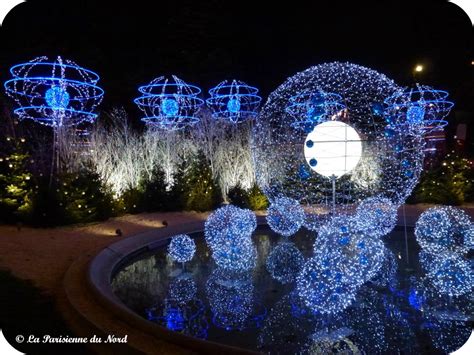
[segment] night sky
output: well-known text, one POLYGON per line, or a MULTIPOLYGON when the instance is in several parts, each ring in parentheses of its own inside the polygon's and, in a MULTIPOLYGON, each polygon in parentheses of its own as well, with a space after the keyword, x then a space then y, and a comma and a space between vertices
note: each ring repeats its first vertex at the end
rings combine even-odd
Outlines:
POLYGON ((9 77, 8 68, 12 65, 42 55, 54 56, 60 55, 101 74, 100 84, 106 91, 103 108, 107 109, 115 105, 124 105, 138 121, 138 111, 132 103, 137 87, 160 75, 176 74, 186 81, 200 86, 204 92, 222 80, 236 78, 260 88, 264 98, 288 77, 313 65, 330 61, 348 61, 370 67, 384 73, 399 83, 408 85, 413 83, 413 67, 418 63, 424 64, 426 69, 419 81, 449 91, 457 102, 457 108, 474 110, 474 71, 473 30, 467 15, 455 5, 442 1, 419 2, 415 1, 340 2, 334 1, 329 5, 321 1, 268 1, 266 7, 258 6, 259 1, 155 1, 148 3, 132 1, 136 6, 131 8, 120 1, 110 2, 95 0, 62 1, 58 2, 29 0, 9 13, 0 29, 1 60, 0 81, 9 77))

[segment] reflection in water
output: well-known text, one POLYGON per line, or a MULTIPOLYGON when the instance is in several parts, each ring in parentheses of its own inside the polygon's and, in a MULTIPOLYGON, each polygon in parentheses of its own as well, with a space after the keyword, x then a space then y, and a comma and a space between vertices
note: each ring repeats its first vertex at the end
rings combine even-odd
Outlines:
MULTIPOLYGON (((385 238, 384 257, 380 271, 368 282, 359 287, 351 305, 336 314, 324 314, 313 307, 309 308, 296 292, 294 278, 298 273, 299 263, 314 257, 312 248, 316 233, 303 230, 292 236, 292 244, 268 230, 257 230, 252 239, 257 255, 254 269, 244 272, 229 272, 217 267, 201 235, 193 235, 196 243, 196 254, 183 271, 167 258, 165 248, 156 251, 151 255, 145 255, 121 268, 113 278, 112 285, 114 292, 127 306, 146 318, 168 329, 195 337, 272 354, 324 354, 331 353, 354 354, 432 354, 453 351, 466 341, 470 333, 469 321, 473 316, 474 296, 471 292, 460 296, 450 296, 439 291, 414 257, 409 266, 395 256, 404 237, 403 232, 396 230, 385 238)), ((333 273, 329 271, 322 277, 330 277, 333 273)))
POLYGON ((195 282, 190 274, 183 274, 170 282, 167 295, 162 304, 160 303, 146 310, 147 319, 156 322, 170 330, 181 332, 185 334, 199 338, 207 338, 208 323, 205 314, 205 308, 203 302, 197 298, 197 288, 195 282))
POLYGON ((207 295, 212 314, 212 320, 215 326, 228 330, 240 330, 254 326, 258 327, 265 314, 253 314, 254 310, 254 287, 251 274, 246 272, 240 273, 232 273, 220 268, 216 268, 209 277, 206 286, 207 295))
POLYGON ((293 282, 303 266, 304 258, 301 252, 295 245, 293 242, 284 242, 280 243, 272 250, 267 259, 266 268, 272 277, 283 284, 285 284, 293 282))

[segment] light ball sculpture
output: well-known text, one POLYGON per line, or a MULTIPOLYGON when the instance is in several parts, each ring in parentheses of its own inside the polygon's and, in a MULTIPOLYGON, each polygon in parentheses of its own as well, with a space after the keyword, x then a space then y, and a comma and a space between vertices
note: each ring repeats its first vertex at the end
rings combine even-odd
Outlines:
POLYGON ((297 278, 297 292, 308 308, 315 312, 326 314, 335 314, 345 309, 352 303, 355 298, 357 289, 355 284, 346 281, 347 277, 344 277, 344 271, 339 264, 328 264, 317 255, 307 261, 297 278))
POLYGON ((360 229, 359 224, 350 216, 336 216, 320 229, 318 236, 314 244, 314 254, 329 265, 337 265, 343 272, 342 276, 345 280, 359 286, 376 276, 383 264, 385 259, 384 253, 385 249, 383 242, 379 239, 373 238, 360 229))
MULTIPOLYGON (((347 205, 372 196, 380 196, 388 198, 396 205, 403 203, 417 183, 422 167, 425 143, 422 134, 415 134, 400 130, 386 129, 389 123, 384 111, 384 101, 400 90, 399 86, 386 76, 371 69, 349 63, 334 62, 314 66, 289 78, 269 96, 254 126, 252 148, 256 165, 256 179, 259 186, 272 203, 276 198, 287 197, 298 200, 308 213, 317 206, 322 206, 329 210, 335 205, 337 209, 345 209, 347 205), (311 149, 308 134, 322 124, 331 124, 335 122, 347 131, 354 130, 359 138, 361 147, 360 158, 354 156, 354 161, 359 159, 352 169, 336 179, 317 172, 318 159, 312 160, 304 151, 311 149), (304 125, 309 116, 309 125, 304 125)), ((351 142, 343 137, 341 147, 351 142)), ((348 158, 352 153, 348 151, 343 157, 348 158)), ((313 223, 312 229, 320 227, 313 223)))
POLYGON ((252 211, 239 208, 232 205, 227 205, 216 210, 209 216, 205 223, 205 239, 208 246, 212 253, 212 257, 219 267, 229 270, 247 270, 255 266, 256 258, 256 250, 252 241, 251 236, 256 227, 256 219, 255 215, 252 211))
POLYGON ((304 258, 300 250, 296 247, 294 243, 286 242, 278 244, 269 254, 266 261, 266 269, 271 274, 272 278, 283 284, 286 284, 294 282, 304 263, 304 258))
POLYGON ((185 234, 181 234, 175 236, 171 238, 171 241, 168 247, 168 254, 172 260, 182 263, 189 261, 193 258, 196 250, 196 246, 194 240, 189 236, 185 234))
POLYGON ((447 100, 448 92, 421 85, 417 85, 415 88, 398 90, 391 96, 385 100, 385 115, 390 118, 390 127, 396 130, 401 130, 411 132, 414 134, 425 134, 436 130, 440 130, 447 125, 446 117, 450 112, 455 103, 447 100))
POLYGON ((92 71, 81 67, 71 60, 65 60, 58 56, 53 62, 44 55, 29 62, 15 65, 10 68, 11 78, 4 83, 5 92, 16 101, 17 107, 14 112, 21 120, 28 119, 54 128, 74 126, 84 122, 93 122, 97 116, 95 110, 103 99, 104 91, 97 84, 99 80, 99 75, 92 71))
POLYGON ((209 91, 210 97, 205 101, 212 111, 212 115, 215 119, 224 120, 231 123, 238 123, 255 118, 258 114, 258 109, 262 99, 258 94, 258 89, 248 85, 241 81, 234 80, 232 81, 223 81, 209 91))
POLYGON ((397 206, 394 205, 390 199, 384 197, 374 196, 375 197, 370 197, 364 200, 358 205, 355 217, 363 230, 370 235, 374 237, 382 237, 390 233, 395 228, 397 221, 397 206))
POLYGON ((432 253, 437 253, 445 251, 451 251, 464 254, 473 246, 469 246, 469 238, 472 238, 472 222, 469 216, 461 209, 449 206, 436 206, 428 209, 421 214, 415 225, 415 235, 417 241, 423 249, 432 253))
POLYGON ((436 258, 436 263, 433 264, 427 274, 435 287, 440 293, 456 297, 469 293, 474 287, 474 272, 473 267, 470 262, 463 258, 463 257, 451 252, 445 252, 436 258))
POLYGON ((274 199, 273 201, 268 209, 268 213, 266 219, 269 226, 273 231, 286 237, 293 235, 298 231, 305 221, 305 212, 297 200, 285 197, 274 199))
POLYGON ((149 84, 141 86, 138 89, 140 96, 133 101, 144 114, 142 121, 151 127, 167 131, 181 130, 194 125, 199 121, 197 113, 200 108, 205 102, 197 96, 201 93, 200 88, 185 82, 176 76, 172 75, 170 79, 162 76, 152 80, 149 84))

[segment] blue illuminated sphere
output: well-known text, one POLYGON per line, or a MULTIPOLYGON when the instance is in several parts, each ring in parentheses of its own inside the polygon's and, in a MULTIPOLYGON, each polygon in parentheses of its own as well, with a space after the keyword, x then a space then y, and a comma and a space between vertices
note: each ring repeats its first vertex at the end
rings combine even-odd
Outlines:
POLYGON ((183 234, 172 237, 172 238, 168 248, 168 253, 171 258, 175 261, 180 262, 186 262, 191 260, 194 255, 196 248, 195 243, 193 239, 187 235, 183 234))
POLYGON ((417 241, 423 249, 433 253, 445 251, 449 251, 465 253, 473 246, 469 246, 469 238, 472 238, 472 223, 470 217, 461 209, 449 206, 436 206, 428 209, 422 213, 415 225, 415 234, 417 241))
POLYGON ((411 124, 419 124, 423 121, 425 113, 425 109, 424 106, 417 105, 415 104, 411 104, 407 111, 407 121, 411 124))
POLYGON ((283 284, 291 283, 295 280, 302 267, 304 262, 304 258, 300 250, 293 243, 283 242, 276 246, 267 257, 266 266, 267 270, 273 278, 283 284))
POLYGON ((361 229, 367 234, 374 237, 382 237, 390 233, 395 228, 397 221, 397 206, 394 205, 391 200, 383 197, 375 196, 377 197, 371 197, 364 200, 358 206, 355 218, 361 229))
POLYGON ((312 311, 327 314, 337 313, 345 309, 355 300, 356 288, 355 284, 345 281, 348 279, 344 275, 344 271, 339 264, 332 263, 318 255, 310 259, 306 262, 297 278, 297 292, 303 301, 312 311))
POLYGON ((210 249, 213 250, 221 245, 234 241, 237 243, 242 240, 246 239, 250 239, 251 235, 256 228, 257 224, 255 214, 251 211, 247 209, 242 209, 233 205, 226 205, 214 211, 207 219, 205 223, 205 240, 210 249))
POLYGON ((433 264, 431 269, 428 273, 428 276, 437 290, 441 293, 451 296, 460 296, 470 292, 474 286, 474 271, 471 264, 465 259, 463 257, 451 252, 445 252, 436 257, 436 263, 433 264))
POLYGON ((235 98, 233 98, 228 101, 227 106, 228 111, 232 113, 236 113, 240 111, 241 105, 239 100, 235 98))
POLYGON ((52 87, 46 91, 45 98, 48 105, 49 106, 54 109, 63 109, 67 107, 69 103, 70 99, 70 97, 66 90, 63 88, 58 86, 54 86, 52 87))
POLYGON ((274 200, 268 209, 268 213, 266 219, 268 224, 273 231, 286 237, 293 235, 298 231, 305 221, 305 214, 303 209, 297 200, 286 197, 282 197, 274 200))
POLYGON ((179 106, 178 102, 175 99, 167 98, 162 101, 161 107, 165 115, 169 116, 173 116, 177 115, 179 110, 179 106))
POLYGON ((314 254, 318 255, 322 258, 328 258, 327 263, 337 265, 344 271, 342 276, 346 281, 357 285, 361 285, 374 277, 378 273, 382 266, 385 259, 384 253, 385 249, 383 242, 378 238, 374 238, 360 230, 359 225, 352 216, 343 216, 334 217, 326 224, 320 228, 317 239, 314 244, 314 254))
POLYGON ((242 209, 232 205, 227 205, 216 210, 209 216, 205 223, 205 239, 208 246, 212 253, 212 257, 219 267, 229 270, 247 270, 255 266, 256 256, 256 250, 252 242, 251 236, 257 225, 255 215, 251 210, 242 209))

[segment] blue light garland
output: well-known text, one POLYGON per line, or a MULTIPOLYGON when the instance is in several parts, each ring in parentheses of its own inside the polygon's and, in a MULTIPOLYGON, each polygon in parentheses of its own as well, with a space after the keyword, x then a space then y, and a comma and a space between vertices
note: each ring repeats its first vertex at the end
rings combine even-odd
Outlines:
POLYGON ((211 109, 214 118, 228 121, 232 123, 239 123, 256 117, 258 113, 258 108, 262 99, 257 95, 258 89, 240 81, 234 80, 232 82, 224 81, 220 83, 209 91, 210 97, 206 100, 207 104, 211 109))
POLYGON ((199 121, 197 114, 199 108, 203 105, 204 101, 198 97, 201 91, 198 87, 187 83, 175 76, 173 76, 169 79, 162 76, 151 81, 148 85, 140 86, 138 89, 140 96, 133 101, 145 115, 141 120, 148 125, 160 129, 172 131, 179 130, 192 126, 199 121))
POLYGON ((102 100, 104 92, 97 84, 99 77, 96 73, 81 67, 72 61, 63 59, 58 56, 54 62, 49 61, 47 57, 39 57, 27 63, 18 64, 10 68, 10 72, 13 78, 4 83, 5 92, 16 101, 18 107, 13 112, 21 119, 29 119, 47 126, 57 127, 66 126, 74 126, 84 122, 92 122, 97 116, 95 110, 102 100))
POLYGON ((183 234, 172 237, 171 241, 168 247, 168 253, 171 258, 175 261, 182 263, 189 261, 193 258, 196 248, 195 243, 193 239, 187 235, 183 234))

